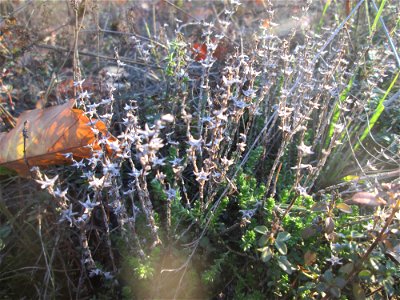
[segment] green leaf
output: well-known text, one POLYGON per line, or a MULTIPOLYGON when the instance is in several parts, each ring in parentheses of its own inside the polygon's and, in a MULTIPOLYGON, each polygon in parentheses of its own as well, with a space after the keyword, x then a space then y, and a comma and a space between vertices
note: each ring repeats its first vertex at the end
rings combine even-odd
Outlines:
POLYGON ((369 260, 371 265, 373 269, 377 271, 377 269, 378 271, 381 265, 378 259, 372 258, 372 256, 369 260))
POLYGON ((366 298, 365 294, 360 284, 358 283, 353 283, 352 289, 354 298, 356 300, 365 300, 366 298))
POLYGON ((351 239, 358 239, 366 237, 364 236, 366 235, 360 232, 355 231, 351 231, 349 235, 347 236, 346 237, 346 238, 351 239))
POLYGON ((292 264, 288 261, 286 256, 279 256, 277 260, 279 267, 288 274, 291 275, 295 269, 296 268, 293 268, 292 264))
POLYGON ((279 232, 276 238, 277 241, 280 242, 284 242, 290 239, 291 236, 290 233, 286 232, 279 232))
POLYGON ((353 270, 354 264, 355 263, 350 262, 346 264, 341 267, 340 266, 339 272, 342 273, 347 274, 351 274, 349 273, 353 270))
POLYGON ((376 15, 373 23, 371 27, 371 36, 375 33, 377 26, 378 23, 383 11, 383 9, 385 5, 387 0, 382 0, 381 4, 380 5, 379 9, 376 15))
POLYGON ((277 240, 275 242, 275 246, 279 252, 283 255, 286 255, 287 253, 287 248, 286 244, 277 240))
POLYGON ((328 210, 328 203, 325 201, 321 201, 323 202, 318 202, 314 204, 311 208, 312 211, 315 212, 327 212, 328 210))
POLYGON ((9 225, 4 225, 0 227, 0 239, 4 239, 8 237, 10 234, 12 230, 11 226, 9 225))
POLYGON ((365 269, 365 270, 360 271, 358 275, 359 277, 363 279, 367 279, 371 277, 371 271, 365 269))
POLYGON ((341 289, 337 287, 330 287, 329 290, 330 294, 334 297, 336 298, 340 298, 341 294, 341 289))
POLYGON ((265 235, 263 235, 263 237, 262 235, 258 241, 258 246, 261 247, 266 247, 264 246, 268 245, 268 241, 269 237, 265 235))
POLYGON ((262 225, 261 226, 257 226, 254 228, 254 232, 255 231, 261 234, 266 234, 268 232, 268 228, 266 226, 262 225))
POLYGON ((334 280, 334 285, 342 289, 345 285, 346 284, 346 280, 344 278, 340 277, 336 277, 334 280))
POLYGON ((325 147, 328 147, 330 143, 334 133, 334 129, 339 119, 341 114, 341 110, 339 109, 339 105, 346 100, 349 93, 353 85, 355 79, 355 75, 353 75, 353 76, 349 81, 346 88, 343 90, 339 97, 339 102, 335 105, 333 114, 330 122, 329 125, 328 133, 326 137, 325 143, 325 147))
POLYGON ((379 101, 377 106, 373 114, 369 120, 368 125, 365 129, 363 133, 354 147, 354 150, 357 150, 360 145, 360 144, 367 136, 370 132, 371 128, 372 129, 384 110, 385 109, 384 104, 383 104, 388 95, 395 84, 400 74, 400 70, 395 76, 393 80, 383 96, 379 101))
POLYGON ((395 282, 393 278, 393 277, 390 276, 386 278, 382 281, 384 288, 389 295, 390 296, 392 296, 394 293, 394 288, 395 282))
POLYGON ((331 3, 331 0, 327 0, 325 3, 325 5, 323 9, 322 14, 320 19, 319 24, 317 28, 317 29, 318 34, 320 30, 323 25, 324 21, 327 18, 324 18, 329 7, 331 3))
POLYGON ((352 207, 345 203, 338 203, 337 205, 336 203, 336 208, 345 213, 352 213, 352 207))
POLYGON ((265 247, 261 249, 259 249, 257 250, 262 251, 261 258, 262 261, 266 263, 267 262, 272 258, 273 254, 272 249, 271 251, 270 247, 265 247))
POLYGON ((334 277, 332 272, 329 268, 323 275, 324 280, 328 283, 331 283, 334 279, 334 277))
POLYGON ((340 179, 346 182, 348 182, 359 179, 361 177, 354 175, 348 175, 340 179))

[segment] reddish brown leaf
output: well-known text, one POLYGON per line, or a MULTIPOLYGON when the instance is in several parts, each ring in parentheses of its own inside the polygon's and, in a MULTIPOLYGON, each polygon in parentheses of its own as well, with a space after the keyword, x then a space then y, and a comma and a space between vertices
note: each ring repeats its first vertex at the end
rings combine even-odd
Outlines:
POLYGON ((381 205, 387 205, 386 201, 372 193, 368 192, 358 192, 352 196, 352 198, 346 201, 349 204, 354 204, 364 206, 370 206, 375 207, 381 205))
MULTIPOLYGON (((15 170, 22 175, 28 175, 29 169, 24 158, 24 141, 23 134, 24 124, 27 120, 27 129, 28 137, 25 141, 26 159, 30 166, 45 166, 70 162, 63 154, 68 153, 72 153, 74 157, 81 158, 86 158, 91 156, 91 150, 86 146, 94 143, 94 148, 99 150, 99 146, 95 144, 96 137, 90 126, 90 120, 81 110, 73 108, 75 100, 71 100, 63 105, 55 106, 45 109, 38 109, 27 111, 21 114, 17 121, 16 127, 7 133, 0 133, 0 165, 15 170)), ((103 122, 97 121, 93 127, 99 130, 103 135, 107 136, 108 132, 103 122)))
POLYGON ((268 19, 263 19, 261 22, 261 27, 265 29, 268 29, 270 26, 270 20, 268 19))
MULTIPOLYGON (((230 48, 232 48, 227 41, 223 39, 218 41, 216 38, 211 38, 211 42, 214 43, 218 43, 217 47, 212 54, 213 58, 218 59, 216 60, 221 60, 225 59, 226 55, 233 49, 230 48)), ((194 58, 196 61, 200 61, 204 60, 207 56, 208 51, 207 50, 207 45, 204 43, 194 43, 192 49, 192 50, 194 54, 194 58)))
POLYGON ((205 59, 207 55, 207 48, 206 44, 194 43, 192 48, 195 55, 195 58, 193 58, 197 61, 200 61, 205 59))

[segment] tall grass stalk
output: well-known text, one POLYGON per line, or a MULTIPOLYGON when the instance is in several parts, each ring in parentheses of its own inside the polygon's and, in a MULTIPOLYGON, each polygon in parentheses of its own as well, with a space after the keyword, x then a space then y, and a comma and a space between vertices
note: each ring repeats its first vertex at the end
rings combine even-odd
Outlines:
POLYGON ((367 128, 365 128, 362 134, 357 142, 354 147, 354 150, 357 150, 360 145, 361 142, 366 138, 385 109, 384 102, 391 91, 397 80, 400 74, 400 70, 394 77, 388 88, 385 93, 381 98, 378 103, 376 108, 368 122, 367 128))

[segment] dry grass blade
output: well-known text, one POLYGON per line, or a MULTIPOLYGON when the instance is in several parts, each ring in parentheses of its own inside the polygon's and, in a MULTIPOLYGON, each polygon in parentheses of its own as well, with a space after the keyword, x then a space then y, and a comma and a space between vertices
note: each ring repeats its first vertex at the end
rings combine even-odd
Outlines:
POLYGON ((16 121, 14 117, 4 108, 2 104, 0 104, 0 117, 7 126, 11 128, 14 128, 16 124, 16 121))

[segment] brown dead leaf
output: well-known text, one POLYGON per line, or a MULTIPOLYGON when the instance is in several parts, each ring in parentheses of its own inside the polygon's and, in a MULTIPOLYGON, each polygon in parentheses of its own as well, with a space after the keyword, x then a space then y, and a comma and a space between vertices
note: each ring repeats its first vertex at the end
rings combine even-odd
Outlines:
MULTIPOLYGON (((87 158, 91 156, 91 150, 86 146, 94 143, 94 148, 99 150, 99 146, 95 144, 96 137, 91 128, 89 118, 83 114, 82 110, 73 108, 75 100, 71 100, 64 104, 44 109, 38 109, 27 111, 21 114, 17 121, 16 127, 7 133, 0 133, 0 166, 15 170, 21 175, 28 175, 29 169, 24 158, 24 141, 23 134, 24 124, 27 120, 27 131, 28 135, 25 148, 27 161, 30 166, 44 166, 67 163, 71 161, 62 154, 68 153, 72 153, 75 158, 87 158)), ((105 124, 98 120, 93 127, 99 130, 103 135, 107 136, 108 134, 105 124)))
POLYGON ((332 217, 327 217, 325 221, 325 232, 328 234, 334 233, 333 232, 335 228, 335 223, 332 217))
POLYGON ((309 250, 304 254, 304 264, 305 266, 309 266, 313 264, 314 264, 317 259, 317 255, 316 253, 309 250))
POLYGON ((304 239, 308 239, 316 235, 318 231, 316 226, 310 226, 305 228, 304 228, 301 233, 301 237, 304 239))
POLYGON ((346 203, 350 204, 354 204, 364 206, 370 206, 374 207, 387 204, 386 201, 372 193, 368 192, 359 192, 355 194, 354 194, 351 199, 347 200, 346 203))

